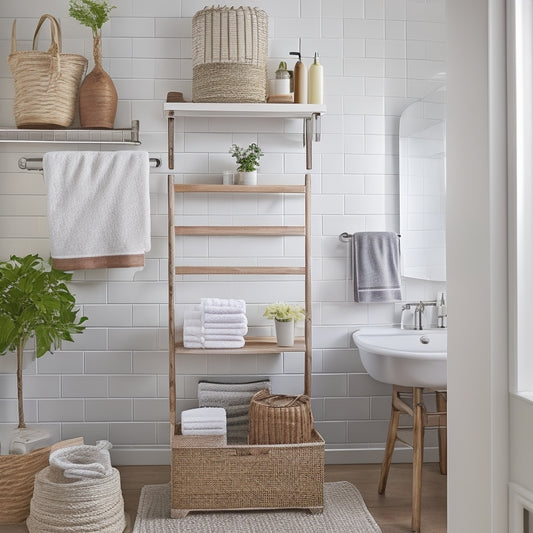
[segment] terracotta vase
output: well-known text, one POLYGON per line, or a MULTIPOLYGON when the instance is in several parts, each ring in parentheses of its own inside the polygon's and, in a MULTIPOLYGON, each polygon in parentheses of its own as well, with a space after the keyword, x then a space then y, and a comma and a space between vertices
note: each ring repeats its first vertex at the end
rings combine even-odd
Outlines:
POLYGON ((101 38, 99 30, 98 33, 93 35, 93 52, 95 65, 93 69, 85 78, 80 87, 79 94, 79 100, 80 122, 82 128, 105 129, 112 129, 114 126, 114 122, 116 114, 118 97, 115 86, 111 78, 102 67, 101 38))

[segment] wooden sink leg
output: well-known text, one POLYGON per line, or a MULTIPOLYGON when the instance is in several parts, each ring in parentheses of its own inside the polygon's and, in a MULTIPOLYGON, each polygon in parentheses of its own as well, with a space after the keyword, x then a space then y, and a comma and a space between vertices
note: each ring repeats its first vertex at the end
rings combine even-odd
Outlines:
MULTIPOLYGON (((447 429, 444 427, 439 427, 438 432, 439 458, 440 471, 442 475, 447 475, 447 429)), ((443 413, 447 413, 447 397, 446 392, 436 391, 436 403, 437 411, 443 413)))
POLYGON ((423 452, 424 444, 424 429, 423 416, 425 408, 423 401, 422 393, 423 389, 419 387, 413 387, 413 394, 413 465, 412 488, 412 524, 411 528, 413 532, 420 532, 421 518, 421 497, 422 475, 423 452))
POLYGON ((388 433, 385 450, 384 457, 382 462, 381 473, 378 489, 378 494, 384 494, 386 487, 389 472, 393 453, 397 436, 397 431, 399 423, 400 411, 396 408, 394 400, 397 393, 395 385, 393 388, 391 412, 388 433))

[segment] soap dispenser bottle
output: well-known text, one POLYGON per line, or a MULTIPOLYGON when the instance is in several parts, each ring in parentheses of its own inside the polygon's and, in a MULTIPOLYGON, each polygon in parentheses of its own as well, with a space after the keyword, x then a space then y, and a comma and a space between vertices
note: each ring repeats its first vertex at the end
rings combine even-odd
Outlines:
POLYGON ((290 52, 290 55, 294 55, 298 56, 298 60, 295 65, 294 70, 294 103, 307 103, 307 70, 304 63, 301 60, 301 52, 290 52))
POLYGON ((318 52, 315 52, 314 63, 310 66, 309 71, 308 94, 308 104, 323 104, 323 68, 319 61, 319 57, 318 52))

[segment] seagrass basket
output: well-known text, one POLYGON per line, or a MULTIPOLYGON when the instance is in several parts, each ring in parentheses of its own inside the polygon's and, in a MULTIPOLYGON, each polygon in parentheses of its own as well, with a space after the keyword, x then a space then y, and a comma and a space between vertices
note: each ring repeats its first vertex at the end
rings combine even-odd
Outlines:
POLYGON ((87 58, 77 54, 66 54, 61 51, 61 33, 59 24, 56 18, 48 14, 43 14, 39 21, 34 34, 32 50, 18 51, 16 45, 16 21, 13 22, 11 45, 11 52, 8 57, 8 62, 14 81, 15 92, 14 105, 15 122, 18 128, 65 128, 70 126, 73 122, 81 79, 87 67, 87 58), (47 52, 37 50, 38 33, 46 20, 50 21, 51 35, 51 44, 47 52))
POLYGON ((59 448, 83 443, 82 437, 69 440, 62 441, 52 446, 44 447, 23 455, 0 455, 0 524, 18 523, 25 520, 30 512, 30 503, 34 489, 34 478, 38 472, 48 466, 50 452, 59 448))
POLYGON ((194 446, 180 434, 177 426, 177 432, 172 439, 171 478, 171 518, 183 518, 191 511, 282 509, 306 509, 313 513, 323 512, 324 454, 325 442, 314 429, 309 442, 297 444, 259 445, 221 445, 212 441, 212 437, 196 436, 194 446))
POLYGON ((249 444, 290 444, 310 442, 313 428, 313 419, 310 398, 305 395, 292 396, 282 395, 272 395, 265 389, 255 394, 251 401, 249 411, 249 433, 248 440, 249 444))
POLYGON ((241 7, 237 8, 224 6, 207 8, 197 12, 192 19, 192 50, 193 72, 192 96, 193 102, 265 102, 267 89, 268 21, 268 16, 263 10, 253 7, 241 7))

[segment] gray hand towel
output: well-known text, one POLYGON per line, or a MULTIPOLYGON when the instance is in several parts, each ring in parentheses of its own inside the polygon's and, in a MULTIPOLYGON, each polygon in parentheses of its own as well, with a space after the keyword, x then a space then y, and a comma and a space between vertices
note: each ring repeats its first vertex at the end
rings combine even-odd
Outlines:
POLYGON ((392 232, 359 232, 353 234, 352 241, 354 293, 354 301, 361 303, 379 303, 401 301, 401 285, 399 239, 398 235, 392 232))

